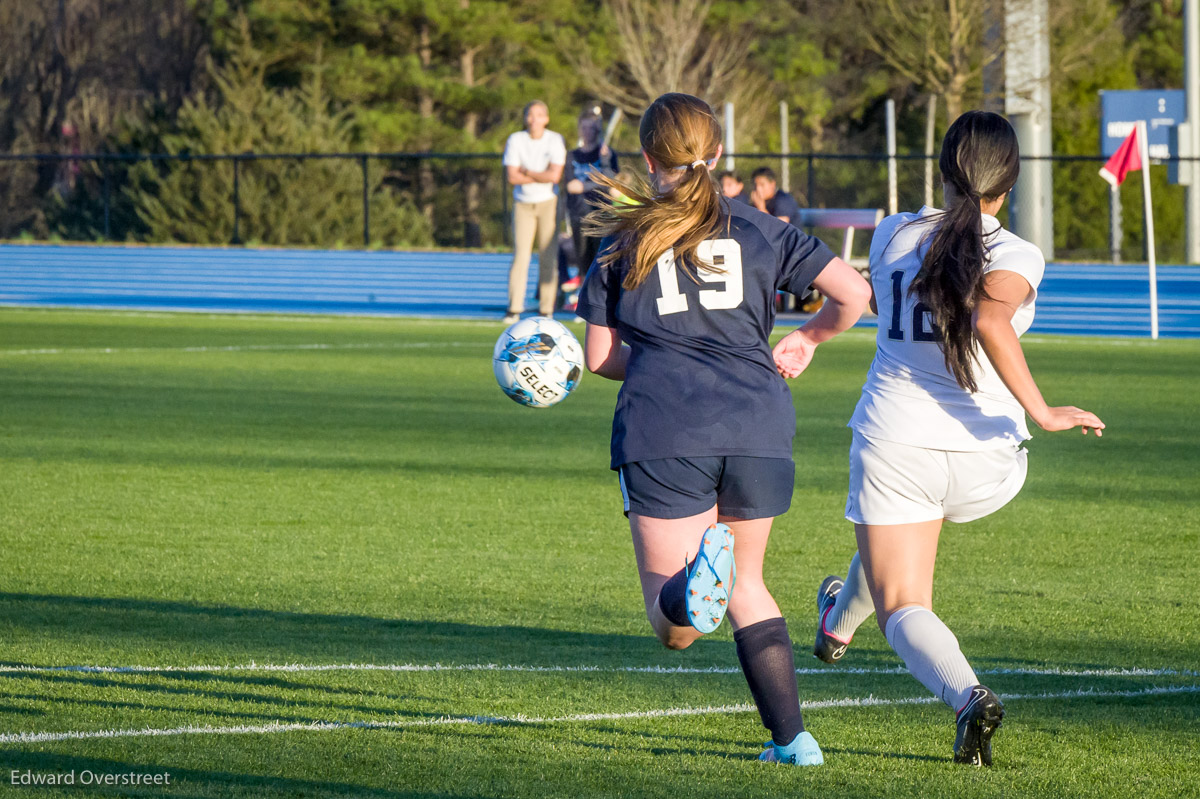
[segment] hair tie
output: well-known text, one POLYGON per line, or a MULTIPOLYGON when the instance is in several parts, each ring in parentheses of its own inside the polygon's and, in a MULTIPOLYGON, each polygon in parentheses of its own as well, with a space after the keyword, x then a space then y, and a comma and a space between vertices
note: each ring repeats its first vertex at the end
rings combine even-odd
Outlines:
POLYGON ((702 159, 698 159, 689 164, 670 168, 676 171, 683 171, 696 168, 702 166, 706 166, 710 163, 702 159))

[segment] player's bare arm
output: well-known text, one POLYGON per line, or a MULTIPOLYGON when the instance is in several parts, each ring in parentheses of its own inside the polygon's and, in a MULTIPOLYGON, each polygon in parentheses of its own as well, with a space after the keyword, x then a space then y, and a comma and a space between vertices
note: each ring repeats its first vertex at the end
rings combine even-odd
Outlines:
POLYGON ((623 381, 625 377, 626 366, 631 349, 623 345, 618 331, 605 326, 587 323, 585 334, 585 363, 589 371, 607 379, 623 381))
POLYGON ((981 346, 1003 382, 1034 422, 1046 431, 1058 431, 1081 427, 1084 434, 1091 430, 1100 436, 1105 425, 1096 415, 1073 406, 1048 406, 1043 397, 1030 371, 1012 323, 1013 316, 1032 291, 1030 284, 1023 276, 1011 271, 998 270, 988 273, 984 280, 986 294, 980 301, 973 316, 973 325, 981 346))

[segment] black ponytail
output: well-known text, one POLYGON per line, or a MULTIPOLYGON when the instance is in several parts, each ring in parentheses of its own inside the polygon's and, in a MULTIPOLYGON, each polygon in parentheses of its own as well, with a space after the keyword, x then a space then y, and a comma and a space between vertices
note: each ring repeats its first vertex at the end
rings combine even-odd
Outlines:
POLYGON ((939 164, 944 182, 954 187, 918 273, 910 288, 930 310, 938 331, 946 366, 961 387, 973 393, 978 387, 975 376, 977 338, 972 324, 972 316, 979 301, 986 296, 983 285, 986 252, 979 201, 994 201, 1011 189, 1019 171, 1019 153, 1015 132, 1004 117, 989 112, 971 111, 959 117, 951 126, 944 139, 939 164))

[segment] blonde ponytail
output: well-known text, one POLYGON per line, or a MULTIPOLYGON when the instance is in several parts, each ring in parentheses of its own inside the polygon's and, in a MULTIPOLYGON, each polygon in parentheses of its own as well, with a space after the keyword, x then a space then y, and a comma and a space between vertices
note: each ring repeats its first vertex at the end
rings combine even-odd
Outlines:
MULTIPOLYGON (((616 244, 600 258, 603 264, 612 265, 624 260, 628 266, 621 284, 628 290, 637 288, 652 272, 660 256, 673 247, 677 268, 694 280, 698 279, 692 264, 698 244, 720 232, 728 221, 721 207, 719 191, 708 170, 707 162, 716 157, 721 135, 720 127, 710 108, 704 101, 686 94, 671 93, 658 97, 642 117, 639 135, 643 150, 660 169, 684 170, 686 174, 664 191, 657 191, 640 177, 627 182, 600 176, 592 178, 598 183, 627 197, 629 203, 602 205, 590 214, 585 223, 591 235, 616 237, 616 244)), ((719 268, 706 264, 706 269, 721 272, 719 268)))

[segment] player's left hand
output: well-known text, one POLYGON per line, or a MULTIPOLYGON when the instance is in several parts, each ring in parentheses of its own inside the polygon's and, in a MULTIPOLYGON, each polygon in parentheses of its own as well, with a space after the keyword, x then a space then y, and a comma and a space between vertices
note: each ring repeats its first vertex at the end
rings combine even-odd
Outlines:
POLYGON ((1074 406, 1059 406, 1055 407, 1047 407, 1045 412, 1034 418, 1035 422, 1043 429, 1049 432, 1061 431, 1081 427, 1084 435, 1091 431, 1098 437, 1102 437, 1105 424, 1094 414, 1074 406))
POLYGON ((775 346, 773 350, 773 357, 778 373, 786 379, 794 378, 800 375, 807 367, 811 361, 818 343, 811 340, 802 329, 797 329, 782 338, 775 346))

